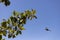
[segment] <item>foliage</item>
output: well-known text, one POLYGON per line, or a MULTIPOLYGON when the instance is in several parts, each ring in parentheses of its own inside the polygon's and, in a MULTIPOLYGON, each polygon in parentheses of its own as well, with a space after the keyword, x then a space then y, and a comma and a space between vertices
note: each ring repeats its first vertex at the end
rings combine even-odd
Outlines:
MULTIPOLYGON (((9 17, 11 18, 7 19, 9 20, 3 19, 3 22, 1 22, 0 27, 0 40, 6 40, 1 38, 3 37, 1 36, 7 36, 8 34, 8 38, 15 38, 17 35, 22 34, 22 30, 25 30, 24 25, 25 23, 26 25, 26 22, 28 19, 31 20, 34 18, 38 19, 37 18, 35 15, 36 14, 36 10, 31 9, 33 10, 29 11, 31 10, 27 10, 23 12, 21 12, 13 11, 12 16, 9 17)), ((4 3, 6 5, 4 6, 9 6, 10 5, 10 1, 8 0, 0 0, 0 2, 4 3)))
MULTIPOLYGON (((26 22, 28 19, 32 20, 33 18, 37 18, 35 15, 36 11, 32 9, 32 11, 26 10, 26 11, 21 13, 16 11, 13 11, 13 13, 11 17, 7 20, 3 19, 3 22, 1 22, 0 31, 0 35, 6 36, 8 33, 8 38, 12 38, 10 37, 15 38, 18 34, 22 34, 22 30, 25 30, 24 26, 23 28, 24 24, 26 24, 26 22)), ((1 36, 1 38, 2 38, 2 37, 1 36)))
POLYGON ((10 5, 10 1, 8 0, 0 0, 0 2, 4 3, 5 6, 9 6, 10 5))

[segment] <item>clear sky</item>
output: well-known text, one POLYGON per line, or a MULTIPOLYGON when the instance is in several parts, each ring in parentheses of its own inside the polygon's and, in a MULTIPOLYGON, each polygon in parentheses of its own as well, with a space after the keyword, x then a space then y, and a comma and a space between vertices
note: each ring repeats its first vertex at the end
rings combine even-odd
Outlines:
POLYGON ((12 39, 13 38, 9 39, 6 37, 6 40, 60 40, 60 0, 9 0, 11 1, 11 5, 7 7, 3 4, 1 2, 0 7, 0 22, 1 22, 3 18, 8 19, 11 15, 13 10, 15 10, 21 12, 25 11, 26 10, 36 9, 37 14, 35 15, 39 18, 36 19, 31 20, 33 21, 28 20, 26 25, 24 27, 27 29, 21 32, 24 33, 22 35, 18 35, 16 38, 12 39), (43 29, 46 27, 48 27, 51 31, 52 32, 48 32, 43 29))

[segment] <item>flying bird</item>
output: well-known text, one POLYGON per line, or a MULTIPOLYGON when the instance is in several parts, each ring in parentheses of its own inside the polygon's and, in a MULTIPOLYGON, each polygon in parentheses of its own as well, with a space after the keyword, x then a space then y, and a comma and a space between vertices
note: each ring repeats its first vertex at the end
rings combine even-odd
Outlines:
POLYGON ((45 30, 48 31, 52 31, 50 29, 46 27, 45 30))

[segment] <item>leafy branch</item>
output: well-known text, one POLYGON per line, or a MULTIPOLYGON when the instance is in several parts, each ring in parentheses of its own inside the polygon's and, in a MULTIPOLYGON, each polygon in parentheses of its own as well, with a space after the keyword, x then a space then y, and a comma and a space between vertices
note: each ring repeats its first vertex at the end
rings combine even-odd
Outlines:
POLYGON ((8 38, 12 38, 10 37, 15 38, 18 34, 22 34, 22 30, 25 30, 24 26, 23 28, 24 24, 26 24, 26 22, 28 19, 31 20, 34 18, 38 19, 37 18, 36 15, 35 17, 36 12, 37 11, 32 9, 32 11, 27 10, 24 12, 20 12, 22 13, 15 11, 14 10, 12 16, 9 16, 11 17, 7 20, 3 19, 3 22, 1 22, 0 31, 0 38, 1 40, 3 35, 4 36, 8 35, 8 38))
MULTIPOLYGON (((8 38, 15 38, 17 35, 22 34, 22 30, 25 30, 24 26, 29 18, 29 20, 32 20, 34 18, 36 18, 37 20, 36 14, 36 10, 31 9, 33 10, 29 11, 31 10, 26 10, 26 11, 19 13, 21 12, 13 11, 12 16, 9 17, 11 18, 7 19, 9 20, 3 19, 3 22, 1 22, 0 27, 0 40, 6 40, 1 37, 3 36, 7 36, 8 34, 8 38)), ((12 3, 8 0, 0 0, 0 3, 2 3, 6 6, 8 6, 12 3)))

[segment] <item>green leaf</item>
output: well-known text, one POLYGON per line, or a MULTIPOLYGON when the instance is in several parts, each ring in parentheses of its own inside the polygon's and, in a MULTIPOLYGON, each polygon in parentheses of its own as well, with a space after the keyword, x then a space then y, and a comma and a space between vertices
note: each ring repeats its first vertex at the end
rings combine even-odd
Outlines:
POLYGON ((2 35, 0 35, 0 40, 2 39, 2 35))
POLYGON ((33 17, 37 19, 37 17, 35 16, 33 17))
POLYGON ((13 16, 17 16, 15 17, 19 16, 19 12, 13 11, 13 16))
POLYGON ((2 26, 5 30, 7 27, 7 22, 6 21, 1 23, 1 28, 2 26))
POLYGON ((36 14, 36 10, 33 10, 32 8, 32 14, 36 14))
POLYGON ((17 31, 16 34, 17 35, 20 33, 17 31))
POLYGON ((7 22, 9 25, 11 22, 11 20, 9 18, 7 22))
POLYGON ((19 31, 20 34, 23 34, 21 33, 23 32, 19 31))
POLYGON ((7 30, 13 29, 9 26, 8 25, 7 30))
POLYGON ((11 37, 15 38, 17 36, 13 34, 13 36, 11 37))
POLYGON ((5 6, 9 6, 10 5, 10 1, 9 0, 5 0, 5 6))
POLYGON ((17 25, 15 28, 15 32, 17 29, 17 25))
POLYGON ((5 2, 5 0, 0 0, 0 2, 5 2))
POLYGON ((10 34, 8 34, 8 38, 11 38, 13 36, 10 34))
POLYGON ((32 14, 31 13, 31 11, 27 10, 25 13, 28 15, 32 14))
POLYGON ((4 28, 5 27, 7 26, 6 23, 6 22, 2 22, 1 24, 4 28))
POLYGON ((20 27, 19 26, 20 30, 25 30, 25 28, 21 26, 20 27))
POLYGON ((0 31, 0 35, 3 35, 3 31, 1 29, 0 31))
POLYGON ((22 32, 18 30, 16 33, 16 35, 21 34, 22 34, 22 32))
POLYGON ((3 31, 3 35, 6 36, 7 33, 4 29, 3 31))
POLYGON ((15 17, 11 17, 13 16, 10 17, 11 21, 16 23, 17 22, 17 18, 15 17))

